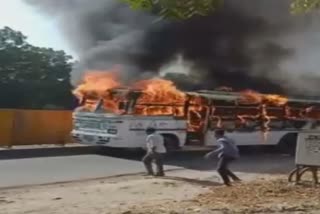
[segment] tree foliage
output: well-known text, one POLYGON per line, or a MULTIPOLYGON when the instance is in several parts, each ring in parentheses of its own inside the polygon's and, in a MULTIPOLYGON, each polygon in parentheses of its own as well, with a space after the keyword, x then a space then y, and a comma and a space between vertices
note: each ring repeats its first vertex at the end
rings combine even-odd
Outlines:
POLYGON ((291 11, 296 14, 307 12, 309 12, 320 7, 320 0, 293 0, 292 4, 291 5, 291 11))
MULTIPOLYGON (((148 10, 154 12, 163 17, 173 19, 187 19, 197 15, 204 16, 209 14, 213 12, 223 4, 224 0, 120 0, 129 4, 133 9, 137 9, 148 10)), ((296 13, 308 12, 316 8, 319 8, 320 4, 320 0, 292 0, 291 8, 291 12, 296 13)))
POLYGON ((156 13, 163 17, 175 19, 187 19, 192 17, 196 15, 200 15, 203 16, 208 14, 212 12, 223 4, 223 0, 165 0, 122 0, 130 5, 134 9, 139 9, 148 10, 156 13))
POLYGON ((70 108, 72 104, 72 100, 70 80, 70 73, 72 68, 71 57, 67 55, 62 51, 56 51, 52 49, 33 46, 26 41, 27 38, 22 33, 6 27, 0 30, 0 82, 1 86, 0 95, 0 108, 25 108, 40 109, 46 106, 56 106, 60 108, 70 108))

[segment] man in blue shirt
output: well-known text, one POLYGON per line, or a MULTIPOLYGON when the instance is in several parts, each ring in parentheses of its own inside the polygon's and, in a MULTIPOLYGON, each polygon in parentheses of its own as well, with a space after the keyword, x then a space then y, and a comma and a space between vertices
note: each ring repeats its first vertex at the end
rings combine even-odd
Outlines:
POLYGON ((229 138, 225 136, 225 132, 223 129, 219 129, 215 131, 215 136, 217 140, 219 147, 215 150, 209 153, 205 156, 206 160, 217 154, 219 159, 218 164, 217 170, 223 180, 224 184, 228 186, 231 186, 230 182, 230 178, 235 181, 241 181, 234 173, 230 171, 229 166, 230 163, 240 157, 238 148, 232 139, 229 138))

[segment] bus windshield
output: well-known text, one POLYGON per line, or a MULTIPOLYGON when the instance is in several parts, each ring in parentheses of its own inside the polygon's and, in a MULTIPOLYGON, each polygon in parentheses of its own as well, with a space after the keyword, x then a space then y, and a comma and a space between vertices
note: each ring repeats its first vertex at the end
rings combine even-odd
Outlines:
POLYGON ((122 115, 133 115, 156 116, 169 116, 182 117, 185 115, 184 110, 185 103, 185 99, 161 99, 159 95, 155 95, 153 99, 151 95, 138 90, 125 90, 118 89, 105 93, 104 97, 97 101, 97 99, 87 99, 82 105, 88 110, 94 112, 100 112, 117 114, 122 115))

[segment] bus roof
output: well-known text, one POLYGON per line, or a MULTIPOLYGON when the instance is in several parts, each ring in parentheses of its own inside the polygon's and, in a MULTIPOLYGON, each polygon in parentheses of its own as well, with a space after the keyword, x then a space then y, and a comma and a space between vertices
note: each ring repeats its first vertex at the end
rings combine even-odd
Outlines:
MULTIPOLYGON (((203 90, 194 92, 189 92, 186 94, 193 96, 203 97, 207 99, 215 100, 219 100, 232 101, 239 99, 239 98, 241 95, 242 94, 238 92, 234 92, 216 91, 210 91, 203 90)), ((307 103, 320 104, 320 100, 310 99, 302 99, 298 98, 288 97, 288 102, 299 103, 307 103)))
MULTIPOLYGON (((198 90, 200 91, 187 92, 185 93, 191 96, 194 96, 203 97, 207 99, 214 100, 218 100, 233 101, 237 100, 241 96, 241 92, 234 92, 222 91, 198 90)), ((320 100, 303 98, 298 98, 288 97, 288 102, 291 103, 303 103, 320 104, 320 100)), ((134 90, 127 88, 116 88, 111 90, 112 92, 121 93, 134 92, 139 93, 143 93, 143 91, 141 90, 134 90)))

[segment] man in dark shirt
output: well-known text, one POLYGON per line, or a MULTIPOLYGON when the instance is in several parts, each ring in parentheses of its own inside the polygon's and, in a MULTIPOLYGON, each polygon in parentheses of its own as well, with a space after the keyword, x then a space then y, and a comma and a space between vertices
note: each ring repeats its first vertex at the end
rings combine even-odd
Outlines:
POLYGON ((235 174, 231 172, 229 168, 229 164, 240 157, 238 148, 237 147, 233 140, 225 136, 225 133, 223 129, 219 129, 215 131, 215 136, 217 140, 219 147, 215 150, 209 153, 205 156, 206 160, 217 154, 219 159, 218 164, 217 170, 223 180, 224 184, 228 186, 230 186, 230 178, 235 181, 240 181, 240 180, 235 174))

